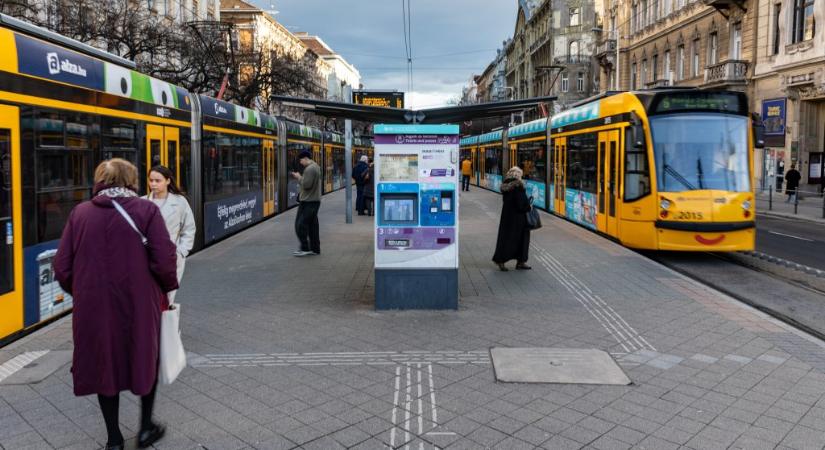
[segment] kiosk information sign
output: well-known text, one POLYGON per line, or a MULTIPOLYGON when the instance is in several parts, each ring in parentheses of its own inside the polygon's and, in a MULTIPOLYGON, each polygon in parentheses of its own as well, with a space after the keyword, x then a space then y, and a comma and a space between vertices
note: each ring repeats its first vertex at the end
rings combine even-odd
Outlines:
POLYGON ((376 184, 375 249, 376 309, 456 309, 458 300, 458 177, 459 127, 455 125, 375 125, 375 180, 376 184))

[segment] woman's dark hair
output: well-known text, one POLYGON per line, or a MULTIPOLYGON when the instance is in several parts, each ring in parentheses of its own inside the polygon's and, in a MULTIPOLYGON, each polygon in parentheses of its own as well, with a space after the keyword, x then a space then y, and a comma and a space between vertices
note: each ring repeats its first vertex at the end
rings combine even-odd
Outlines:
POLYGON ((174 194, 179 195, 184 195, 177 186, 175 181, 174 174, 170 169, 165 166, 161 165, 156 165, 151 168, 149 173, 156 172, 162 175, 165 179, 170 180, 170 184, 168 186, 168 190, 174 194))

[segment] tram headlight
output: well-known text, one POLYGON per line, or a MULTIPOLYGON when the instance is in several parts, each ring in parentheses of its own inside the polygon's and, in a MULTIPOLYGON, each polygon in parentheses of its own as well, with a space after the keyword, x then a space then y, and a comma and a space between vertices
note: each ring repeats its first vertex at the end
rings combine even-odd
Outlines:
POLYGON ((660 202, 660 208, 664 210, 668 210, 670 208, 671 204, 671 202, 670 201, 666 199, 662 199, 660 202))
POLYGON ((750 210, 751 208, 751 202, 747 200, 742 203, 742 208, 745 210, 750 210))

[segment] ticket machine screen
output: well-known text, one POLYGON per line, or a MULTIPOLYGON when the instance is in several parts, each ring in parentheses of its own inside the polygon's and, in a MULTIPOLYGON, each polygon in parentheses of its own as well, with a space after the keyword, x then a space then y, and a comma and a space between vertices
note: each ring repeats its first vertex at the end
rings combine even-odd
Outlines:
POLYGON ((390 224, 410 224, 417 225, 417 195, 413 194, 383 194, 381 197, 381 202, 380 206, 382 223, 390 224))

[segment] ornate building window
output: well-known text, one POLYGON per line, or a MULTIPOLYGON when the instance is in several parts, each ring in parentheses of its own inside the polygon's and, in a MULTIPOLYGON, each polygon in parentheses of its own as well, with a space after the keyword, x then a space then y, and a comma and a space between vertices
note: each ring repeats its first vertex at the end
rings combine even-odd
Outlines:
POLYGON ((707 59, 708 65, 715 65, 718 61, 718 32, 713 32, 709 34, 708 47, 708 52, 707 59))
POLYGON ((793 0, 794 4, 794 12, 792 26, 792 42, 795 43, 813 39, 815 32, 814 9, 814 0, 793 0))
POLYGON ((670 76, 671 70, 671 57, 670 52, 671 51, 667 50, 664 53, 664 67, 663 78, 666 79, 670 80, 671 74, 670 76))
POLYGON ((568 92, 569 88, 569 81, 568 74, 566 71, 562 73, 561 78, 561 91, 564 92, 568 92))
POLYGON ((700 47, 700 39, 696 38, 693 42, 692 68, 692 76, 696 77, 699 75, 700 65, 700 53, 699 55, 700 47))
POLYGON ((731 32, 731 46, 730 55, 729 59, 735 60, 739 60, 742 56, 742 27, 741 22, 733 25, 731 32))
POLYGON ((578 72, 577 75, 577 91, 580 92, 584 92, 584 73, 582 72, 578 72))
POLYGON ((572 26, 577 26, 581 24, 580 15, 580 7, 571 7, 569 10, 569 25, 572 26))
POLYGON ((651 81, 656 81, 658 78, 658 55, 653 55, 652 60, 651 81))
POLYGON ((775 55, 779 53, 780 43, 780 31, 781 9, 782 4, 778 2, 774 4, 774 8, 771 26, 772 24, 773 29, 771 46, 772 52, 771 54, 775 55))
POLYGON ((638 28, 638 4, 634 3, 631 8, 631 32, 633 33, 637 32, 638 28))
POLYGON ((631 66, 631 90, 633 90, 637 89, 637 65, 634 61, 631 66))
POLYGON ((677 79, 682 81, 685 77, 685 49, 684 45, 679 45, 677 49, 677 79))

